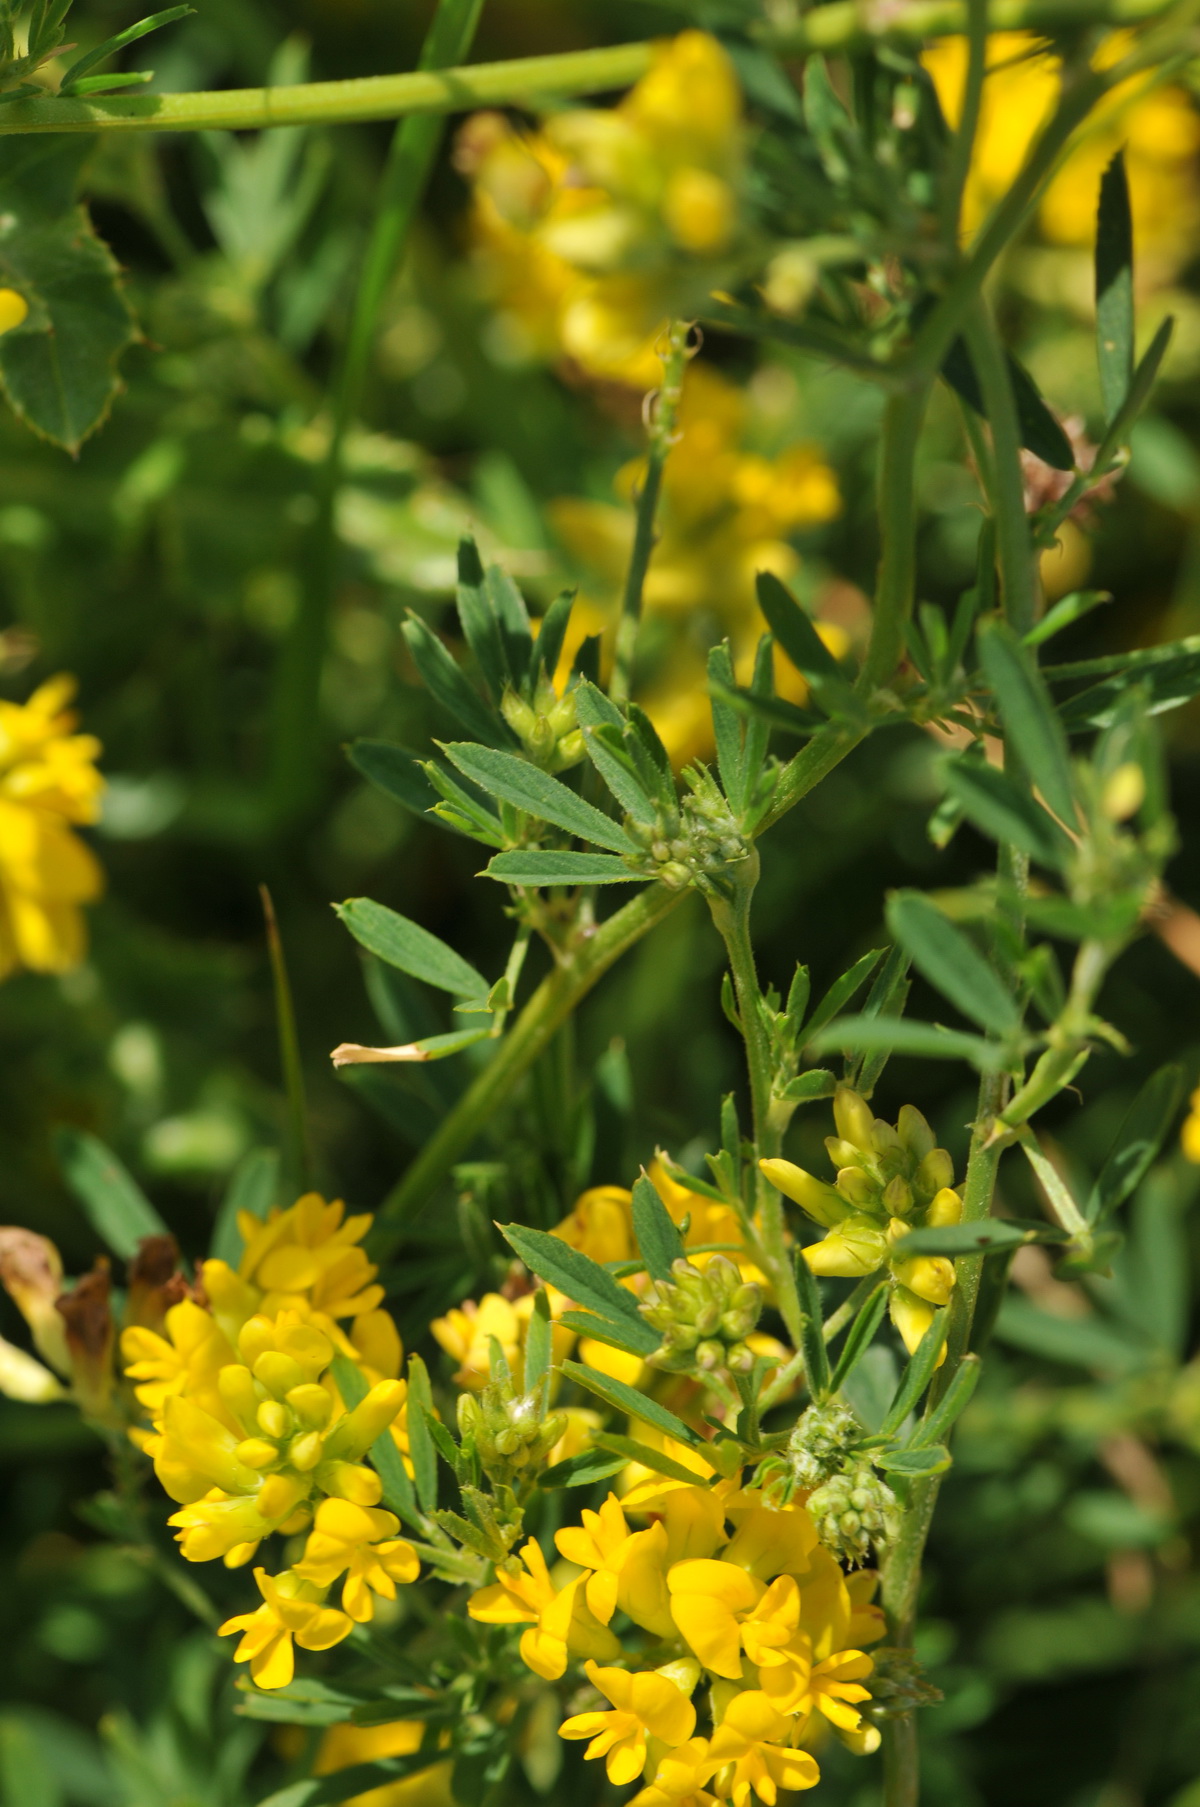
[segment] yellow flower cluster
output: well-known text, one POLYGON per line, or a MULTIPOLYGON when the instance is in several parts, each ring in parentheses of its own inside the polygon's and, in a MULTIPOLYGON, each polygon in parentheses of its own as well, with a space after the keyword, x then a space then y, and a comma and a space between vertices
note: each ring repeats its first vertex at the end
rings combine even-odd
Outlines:
MULTIPOLYGON (((1182 88, 1158 85, 1146 90, 1140 77, 1118 85, 1099 105, 1086 133, 1046 187, 1038 212, 1039 230, 1053 244, 1091 248, 1101 174, 1115 153, 1124 146, 1140 254, 1159 281, 1170 276, 1191 253, 1200 212, 1200 189, 1196 177, 1196 158, 1200 145, 1200 116, 1182 88)), ((1046 51, 1044 41, 1024 33, 998 32, 989 37, 989 66, 973 160, 964 201, 964 230, 973 233, 993 204, 1007 192, 1058 98, 1061 62, 1046 51)), ((949 120, 958 122, 968 61, 965 39, 947 37, 923 54, 949 120)), ((1117 34, 1105 43, 1105 58, 1111 62, 1129 42, 1126 34, 1117 34)))
POLYGON ((723 1800, 745 1807, 752 1792, 771 1807, 778 1789, 811 1788, 820 1777, 811 1749, 831 1728, 856 1752, 876 1748, 879 1733, 861 1719, 873 1660, 859 1647, 883 1635, 883 1615, 869 1601, 876 1577, 861 1573, 847 1577, 818 1539, 812 1520, 801 1504, 774 1512, 732 1478, 692 1485, 650 1475, 619 1500, 611 1493, 598 1512, 584 1510, 581 1524, 557 1531, 555 1544, 568 1569, 559 1580, 532 1539, 468 1604, 470 1617, 487 1624, 524 1625, 519 1650, 528 1667, 548 1681, 562 1677, 571 1658, 584 1658, 587 1676, 609 1706, 572 1715, 559 1729, 566 1740, 588 1740, 587 1758, 605 1759, 609 1781, 620 1786, 645 1776, 637 1807, 663 1807, 686 1798, 723 1800), (711 1730, 697 1736, 698 1712, 693 1697, 703 1681, 711 1730), (626 1647, 610 1628, 618 1612, 631 1623, 626 1647), (651 1652, 654 1667, 637 1666, 651 1652))
POLYGON ((308 1193, 287 1211, 274 1210, 265 1223, 244 1212, 239 1222, 245 1249, 237 1271, 217 1259, 201 1265, 204 1305, 187 1298, 167 1309, 161 1330, 136 1325, 124 1330, 121 1343, 126 1372, 154 1428, 141 1438, 165 1490, 181 1507, 170 1519, 187 1560, 222 1559, 231 1567, 248 1563, 269 1533, 308 1534, 303 1558, 277 1577, 254 1570, 263 1602, 254 1612, 229 1619, 220 1632, 243 1634, 236 1654, 264 1689, 285 1686, 293 1675, 293 1646, 326 1650, 373 1616, 375 1596, 394 1600, 397 1586, 417 1579, 418 1560, 393 1514, 379 1507, 383 1484, 361 1458, 389 1428, 403 1451, 407 1384, 398 1378, 401 1345, 361 1243, 370 1217, 346 1217, 343 1205, 308 1193), (363 1398, 348 1410, 330 1368, 338 1354, 351 1359, 370 1384, 363 1398), (327 1593, 341 1577, 340 1609, 326 1604, 327 1593))
POLYGON ((0 700, 0 978, 21 966, 39 972, 63 972, 80 963, 85 953, 85 926, 80 906, 97 898, 103 887, 103 873, 94 856, 73 828, 97 820, 103 783, 95 763, 102 749, 95 737, 76 733, 77 717, 67 709, 77 687, 73 678, 62 674, 39 687, 24 705, 0 700))
POLYGON ((731 62, 714 37, 689 30, 659 48, 651 71, 611 110, 570 109, 554 114, 536 134, 519 133, 499 114, 476 115, 458 137, 457 166, 473 183, 472 236, 476 260, 511 356, 528 358, 567 355, 591 375, 646 388, 658 378, 655 340, 668 317, 690 317, 712 289, 734 281, 745 234, 741 204, 745 184, 741 95, 731 62))
MULTIPOLYGON (((752 399, 705 364, 691 364, 684 378, 675 442, 664 467, 655 550, 646 577, 642 601, 664 644, 657 650, 658 671, 641 699, 677 766, 710 751, 712 729, 705 668, 708 646, 728 634, 738 680, 748 683, 758 640, 767 627, 755 594, 755 575, 766 570, 786 580, 798 570, 799 558, 790 541, 794 533, 831 521, 842 511, 837 477, 816 446, 799 442, 774 455, 753 448, 755 421, 752 399)), ((571 654, 584 635, 614 630, 634 533, 632 501, 645 469, 639 458, 617 475, 618 503, 566 497, 550 504, 551 525, 584 583, 573 617, 571 654)), ((800 702, 808 695, 804 681, 782 653, 776 652, 776 683, 781 696, 800 702)), ((818 630, 836 656, 844 656, 850 642, 841 627, 818 622, 818 630)))
POLYGON ((815 1274, 859 1278, 886 1268, 891 1282, 890 1316, 910 1353, 915 1350, 938 1308, 949 1303, 955 1282, 954 1262, 939 1256, 898 1257, 892 1252, 898 1240, 916 1228, 946 1226, 959 1222, 963 1202, 953 1187, 953 1163, 948 1151, 936 1146, 933 1131, 920 1111, 910 1105, 902 1107, 896 1127, 874 1117, 869 1104, 849 1086, 841 1085, 834 1098, 835 1135, 826 1139, 826 1148, 838 1175, 831 1186, 782 1158, 761 1161, 766 1178, 827 1231, 824 1238, 804 1250, 805 1259, 815 1274))

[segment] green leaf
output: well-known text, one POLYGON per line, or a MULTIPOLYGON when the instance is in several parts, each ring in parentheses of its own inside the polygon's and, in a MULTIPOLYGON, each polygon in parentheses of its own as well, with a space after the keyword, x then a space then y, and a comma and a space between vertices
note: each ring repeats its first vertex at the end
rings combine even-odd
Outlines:
POLYGON ((1012 1036, 1020 1031, 1021 1013, 1009 989, 975 946, 922 892, 900 891, 889 896, 886 913, 888 924, 897 940, 908 950, 918 968, 962 1013, 997 1035, 1012 1036))
POLYGON ((1038 1221, 989 1218, 978 1222, 915 1229, 898 1240, 893 1251, 897 1258, 906 1260, 916 1256, 955 1256, 1004 1252, 1029 1243, 1059 1244, 1069 1241, 1069 1233, 1054 1225, 1038 1221))
POLYGON ((499 750, 454 742, 445 747, 446 755, 462 773, 492 796, 580 838, 621 854, 634 851, 634 845, 618 824, 557 779, 523 759, 499 750))
POLYGON ((65 1807, 66 1796, 40 1739, 34 1734, 33 1727, 11 1710, 0 1716, 0 1797, 7 1807, 65 1807))
POLYGON ((303 1780, 275 1792, 258 1803, 258 1807, 333 1807, 362 1793, 401 1781, 445 1759, 435 1744, 428 1752, 351 1765, 330 1775, 303 1780))
POLYGON ((1144 694, 1146 713, 1153 715, 1178 707, 1200 693, 1200 636, 1154 648, 1142 649, 1114 657, 1049 668, 1044 675, 1055 683, 1102 672, 1113 676, 1076 694, 1059 705, 1059 714, 1068 733, 1112 725, 1128 697, 1131 684, 1137 682, 1144 694))
POLYGON ((193 16, 196 9, 189 5, 180 4, 148 16, 106 40, 69 67, 64 74, 58 91, 63 97, 80 92, 78 81, 99 64, 129 45, 158 29, 187 16, 193 16))
POLYGON ((854 1054, 881 1051, 925 1057, 968 1061, 980 1071, 995 1071, 1004 1065, 1005 1055, 1000 1043, 933 1024, 910 1020, 860 1015, 842 1018, 825 1028, 810 1045, 816 1052, 843 1051, 854 1054))
POLYGON ((820 685, 823 680, 834 680, 839 686, 845 682, 840 666, 820 637, 807 613, 793 597, 781 580, 770 572, 760 571, 755 578, 759 603, 775 638, 792 663, 806 677, 820 685))
POLYGON ((415 1354, 409 1358, 409 1383, 407 1421, 410 1455, 413 1464, 416 1494, 424 1513, 436 1509, 438 1488, 436 1456, 428 1422, 433 1418, 433 1404, 428 1372, 422 1359, 415 1354))
POLYGON ((641 1318, 634 1296, 614 1280, 607 1270, 557 1236, 526 1226, 511 1224, 500 1226, 501 1231, 520 1259, 538 1276, 556 1287, 575 1303, 586 1306, 603 1318, 619 1323, 624 1321, 650 1339, 649 1349, 657 1348, 659 1340, 641 1318))
POLYGON ((265 1219, 272 1205, 276 1202, 281 1158, 275 1149, 259 1148, 248 1151, 234 1171, 219 1210, 209 1253, 212 1258, 223 1260, 236 1269, 243 1250, 243 1240, 238 1225, 238 1214, 246 1212, 261 1220, 265 1219))
POLYGON ((89 138, 50 134, 44 137, 16 135, 0 139, 0 214, 8 223, 0 239, 0 285, 18 291, 30 309, 23 323, 0 336, 0 383, 14 411, 34 432, 73 453, 106 418, 119 386, 117 359, 138 335, 119 278, 119 267, 93 229, 87 211, 75 201, 75 189, 81 165, 95 143, 89 138))
POLYGON ((979 625, 977 643, 985 677, 994 694, 1009 741, 1051 809, 1069 827, 1075 822, 1076 816, 1066 734, 1032 658, 1007 624, 993 616, 979 625))
POLYGON ((552 681, 558 667, 575 600, 574 591, 564 591, 556 597, 541 619, 540 629, 534 643, 532 666, 535 680, 538 668, 552 681))
POLYGON ((672 1261, 684 1257, 685 1250, 678 1230, 651 1181, 643 1174, 635 1183, 632 1195, 632 1213, 634 1233, 648 1273, 654 1280, 670 1280, 672 1261))
POLYGON ((315 1726, 325 1726, 348 1721, 354 1709, 363 1704, 363 1696, 338 1690, 318 1681, 307 1678, 295 1680, 283 1688, 266 1692, 261 1691, 246 1677, 239 1677, 234 1686, 239 1697, 233 1711, 240 1717, 266 1722, 315 1726))
POLYGON ((544 1288, 539 1288, 534 1297, 533 1309, 528 1324, 524 1353, 523 1386, 527 1394, 540 1393, 544 1409, 548 1399, 548 1390, 552 1357, 552 1330, 548 1296, 544 1288))
POLYGON ((358 772, 394 800, 419 817, 424 817, 438 801, 438 795, 426 776, 420 758, 394 743, 368 739, 358 739, 351 743, 348 750, 349 761, 358 772))
POLYGON ((637 882, 644 882, 645 875, 634 872, 616 855, 553 850, 530 849, 506 852, 496 855, 484 870, 484 875, 514 885, 537 887, 560 885, 572 886, 637 882))
POLYGON ((459 543, 458 554, 457 610, 465 637, 494 703, 498 702, 512 677, 506 648, 502 636, 500 622, 492 605, 475 542, 468 537, 459 543))
POLYGON ((806 709, 771 694, 738 688, 728 690, 714 684, 712 694, 717 695, 733 709, 753 722, 762 723, 769 730, 773 728, 805 738, 827 726, 827 718, 818 712, 806 709))
MULTIPOLYGON (((893 945, 872 984, 858 1021, 899 1020, 902 1016, 911 986, 909 977, 910 957, 903 948, 893 945)), ((845 1063, 845 1079, 866 1097, 870 1097, 886 1065, 890 1050, 877 1047, 845 1063)))
POLYGON ((725 693, 737 687, 728 641, 723 641, 709 650, 707 665, 711 709, 719 775, 723 790, 736 811, 741 807, 743 784, 743 723, 737 711, 728 704, 725 693))
POLYGON ((1085 1205, 1084 1213, 1090 1223, 1102 1223, 1127 1199, 1141 1182, 1157 1155, 1178 1111, 1183 1091, 1183 1075, 1180 1066, 1169 1064, 1158 1069, 1142 1087, 1122 1122, 1110 1151, 1085 1205))
MULTIPOLYGON (((1005 358, 1016 410, 1022 445, 1055 469, 1071 472, 1075 467, 1074 453, 1069 438, 1043 399, 1032 377, 1012 354, 1005 352, 1005 358)), ((981 389, 965 340, 955 339, 943 363, 941 374, 949 385, 983 418, 987 418, 981 389)))
POLYGON ((1105 591, 1080 591, 1064 596, 1050 608, 1040 621, 1021 638, 1026 647, 1039 646, 1082 618, 1099 606, 1113 601, 1113 593, 1105 591))
POLYGON ((911 1479, 928 1478, 944 1472, 952 1465, 949 1450, 939 1444, 913 1446, 884 1452, 874 1457, 875 1464, 885 1472, 911 1479))
POLYGON ((54 1133, 54 1149, 66 1183, 79 1201, 92 1228, 115 1254, 128 1261, 136 1254, 140 1243, 145 1237, 169 1235, 168 1228, 121 1162, 99 1139, 87 1132, 61 1125, 54 1133))
POLYGON ((948 1309, 942 1309, 937 1312, 904 1370, 895 1394, 880 1429, 881 1435, 892 1436, 897 1433, 907 1417, 916 1407, 934 1373, 948 1330, 948 1309))
POLYGON ((973 1395, 981 1375, 982 1365, 977 1354, 966 1354, 940 1402, 917 1427, 909 1444, 910 1448, 940 1443, 948 1434, 973 1395))
POLYGON ((644 1394, 616 1379, 569 1359, 562 1363, 563 1374, 591 1392, 619 1413, 633 1415, 703 1455, 705 1445, 702 1439, 669 1410, 644 1394))
POLYGON ((809 1041, 848 1004, 871 975, 882 958, 884 949, 870 951, 858 960, 832 984, 813 1011, 803 1030, 804 1040, 809 1041))
POLYGON ((502 718, 486 706, 442 642, 418 616, 411 614, 401 629, 418 670, 432 696, 475 739, 488 745, 503 748, 516 746, 516 738, 502 718))
POLYGON ((407 918, 368 898, 356 898, 334 906, 335 913, 359 943, 389 965, 438 988, 460 997, 476 997, 487 994, 488 982, 464 959, 440 939, 407 918))
POLYGON ((947 791, 974 826, 997 841, 1012 843, 1041 864, 1061 871, 1073 847, 1069 837, 1047 811, 1000 770, 974 759, 955 758, 948 760, 943 768, 947 791))
POLYGON ((804 1357, 806 1383, 814 1401, 822 1402, 830 1392, 831 1380, 828 1356, 823 1333, 823 1313, 819 1283, 804 1257, 803 1249, 797 1249, 794 1261, 797 1293, 802 1316, 801 1329, 801 1352, 804 1357))
POLYGON ((996 1323, 996 1334, 1002 1341, 1047 1359, 1115 1375, 1133 1373, 1145 1366, 1151 1355, 1148 1345, 1137 1343, 1097 1318, 1068 1318, 1050 1315, 1025 1299, 1010 1295, 1001 1306, 996 1323))
POLYGON ((1098 210, 1095 255, 1096 339, 1101 394, 1106 422, 1114 420, 1129 392, 1134 371, 1133 224, 1124 153, 1119 149, 1107 167, 1101 181, 1098 210))
POLYGON ((629 815, 648 826, 653 826, 658 820, 657 807, 639 774, 624 740, 626 723, 619 709, 593 684, 585 680, 579 683, 574 692, 578 721, 590 759, 611 793, 629 815))
POLYGON ((637 1462, 667 1477, 693 1486, 704 1484, 703 1477, 667 1456, 661 1451, 635 1439, 604 1431, 596 1437, 597 1447, 621 1456, 625 1462, 637 1462))
POLYGON ((626 1457, 595 1447, 568 1458, 544 1471, 538 1477, 539 1488, 550 1490, 591 1485, 609 1478, 622 1471, 627 1465, 626 1457))
POLYGON ((889 1292, 886 1282, 881 1282, 871 1293, 856 1315, 848 1332, 830 1381, 830 1392, 837 1393, 874 1339, 887 1309, 889 1292))

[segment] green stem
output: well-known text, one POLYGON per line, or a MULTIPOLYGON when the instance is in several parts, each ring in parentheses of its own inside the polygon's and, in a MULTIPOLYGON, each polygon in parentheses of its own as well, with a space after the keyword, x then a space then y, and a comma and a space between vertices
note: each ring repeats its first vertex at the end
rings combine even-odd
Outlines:
MULTIPOLYGON (((749 860, 740 865, 738 881, 729 895, 710 894, 708 899, 713 920, 723 939, 729 959, 746 1053, 752 1105, 754 1144, 759 1156, 770 1157, 778 1154, 782 1136, 771 1107, 775 1067, 757 974, 749 923, 751 903, 759 872, 758 852, 752 851, 749 860)), ((795 1350, 802 1346, 803 1317, 786 1240, 783 1198, 776 1188, 765 1183, 756 1170, 758 1241, 774 1285, 777 1303, 795 1350)))
POLYGON ((403 1237, 409 1220, 420 1210, 447 1171, 466 1150, 515 1085, 603 973, 652 926, 668 915, 685 894, 652 884, 603 923, 545 979, 530 998, 488 1064, 454 1106, 379 1209, 371 1243, 376 1256, 390 1252, 403 1237))
MULTIPOLYGON (((448 114, 483 107, 537 107, 538 101, 604 93, 636 82, 651 66, 655 45, 641 42, 459 68, 274 87, 171 94, 114 95, 89 99, 26 99, 0 104, 0 134, 243 130, 398 118, 414 114, 448 114)), ((918 43, 929 38, 961 35, 969 26, 967 0, 910 0, 902 11, 889 9, 876 18, 859 0, 833 0, 782 31, 762 26, 754 34, 766 48, 791 56, 851 50, 883 41, 918 43)), ((1047 31, 1070 26, 1138 25, 1161 17, 1171 9, 1165 0, 993 0, 988 9, 988 29, 1047 31)))
POLYGON ((627 702, 631 692, 634 656, 641 617, 644 585, 656 538, 655 525, 665 466, 674 437, 691 324, 673 320, 667 330, 667 346, 663 356, 663 381, 661 387, 647 395, 648 443, 645 475, 637 501, 634 540, 627 572, 617 636, 610 695, 617 703, 627 702))
POLYGON ((281 1064, 288 1110, 288 1130, 286 1144, 285 1179, 296 1194, 307 1191, 312 1183, 313 1170, 301 1052, 289 976, 270 892, 264 883, 260 888, 273 986, 281 1064))
POLYGON ((962 206, 978 127, 984 85, 989 24, 987 0, 968 0, 968 65, 963 94, 961 116, 950 154, 942 200, 942 232, 948 247, 955 252, 958 247, 962 206))
POLYGON ((905 391, 889 399, 884 413, 879 476, 879 505, 882 548, 875 595, 872 639, 859 681, 859 690, 867 695, 889 680, 904 655, 906 628, 911 615, 915 591, 917 502, 916 495, 917 447, 933 380, 922 378, 905 391))
POLYGON ((995 522, 997 558, 1005 616, 1016 632, 1023 635, 1034 625, 1038 610, 1037 569, 1034 546, 1025 505, 1020 432, 1009 367, 987 305, 981 298, 966 318, 965 334, 973 368, 979 381, 985 413, 991 430, 993 456, 989 468, 991 513, 995 522))
MULTIPOLYGON (((343 474, 345 438, 363 400, 381 307, 426 188, 444 132, 444 121, 433 115, 406 118, 395 130, 381 181, 376 212, 358 280, 346 344, 334 388, 330 439, 317 484, 317 513, 306 558, 299 604, 278 664, 268 785, 272 817, 286 819, 305 809, 317 783, 321 738, 314 732, 337 567, 336 515, 343 474)), ((423 71, 447 67, 469 52, 484 0, 441 0, 422 46, 420 62, 423 71)))
POLYGON ((884 1775, 884 1807, 919 1807, 919 1747, 915 1716, 911 1711, 885 1720, 883 1729, 884 1775))

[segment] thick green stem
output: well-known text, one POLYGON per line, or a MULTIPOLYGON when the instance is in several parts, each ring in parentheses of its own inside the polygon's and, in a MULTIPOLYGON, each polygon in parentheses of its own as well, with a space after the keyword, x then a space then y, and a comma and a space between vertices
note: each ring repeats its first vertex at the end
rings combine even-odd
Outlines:
MULTIPOLYGON (((444 131, 444 121, 435 115, 406 118, 395 130, 381 182, 376 212, 359 276, 346 345, 334 388, 330 439, 317 485, 317 512, 303 566, 299 605, 279 662, 272 730, 269 794, 272 818, 285 820, 308 805, 318 780, 317 763, 321 742, 314 729, 336 576, 337 554, 336 514, 342 481, 345 437, 362 404, 381 308, 429 180, 444 131)), ((436 70, 455 63, 470 51, 484 0, 440 0, 421 51, 421 70, 436 70)))
MULTIPOLYGON (((768 1157, 777 1154, 782 1139, 771 1109, 774 1063, 757 974, 749 922, 751 902, 759 871, 758 852, 751 851, 750 859, 741 863, 737 885, 729 895, 710 895, 709 902, 714 922, 723 939, 729 959, 746 1052, 752 1106, 754 1141, 758 1155, 768 1157)), ((803 1318, 786 1241, 783 1200, 779 1192, 756 1175, 757 1207, 760 1246, 773 1282, 777 1301, 794 1348, 800 1349, 803 1318)))
POLYGON ((966 319, 965 336, 991 430, 993 454, 988 474, 991 509, 995 523, 997 558, 1005 616, 1016 632, 1023 635, 1034 625, 1038 607, 1037 570, 1033 540, 1025 507, 1020 430, 1009 368, 986 303, 980 298, 966 319))
MULTIPOLYGON (((169 94, 114 95, 89 99, 33 99, 9 102, 0 108, 0 134, 239 130, 391 119, 419 113, 446 114, 482 107, 536 107, 539 100, 603 93, 628 86, 647 72, 653 58, 653 43, 641 42, 453 69, 264 88, 169 94)), ((792 56, 849 50, 883 41, 918 43, 929 38, 960 35, 969 27, 967 0, 910 0, 903 10, 874 13, 858 0, 831 0, 780 31, 763 24, 754 33, 765 47, 792 56)), ((1169 12, 1166 0, 990 0, 988 29, 1047 31, 1058 27, 1143 24, 1169 12)))
POLYGON ((918 1735, 914 1713, 908 1712, 886 1720, 883 1727, 884 1777, 884 1807, 918 1807, 920 1792, 918 1735))
POLYGON ((968 64, 963 94, 961 113, 948 163, 942 197, 942 233, 949 249, 957 251, 963 198, 968 178, 979 120, 985 76, 989 25, 987 0, 968 0, 968 64))
POLYGON ((884 414, 879 475, 879 499, 881 554, 875 594, 872 639, 859 681, 859 689, 867 696, 890 679, 904 655, 906 630, 912 611, 915 590, 917 497, 916 492, 917 448, 933 379, 928 379, 889 399, 884 414))
POLYGON ((691 325, 674 320, 667 330, 667 341, 663 356, 664 377, 659 389, 647 396, 648 442, 645 474, 637 501, 634 536, 617 631, 613 675, 609 691, 614 701, 622 703, 629 699, 645 581, 656 538, 656 519, 666 461, 675 438, 675 427, 682 390, 682 380, 691 325))

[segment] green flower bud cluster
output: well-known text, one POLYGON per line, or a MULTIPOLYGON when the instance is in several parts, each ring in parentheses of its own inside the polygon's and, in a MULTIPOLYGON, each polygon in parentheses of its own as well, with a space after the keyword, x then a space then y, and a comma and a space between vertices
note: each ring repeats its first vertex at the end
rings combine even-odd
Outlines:
POLYGON ((523 750, 532 763, 551 773, 563 771, 583 761, 586 751, 582 732, 578 726, 575 694, 569 690, 560 699, 549 677, 542 673, 531 702, 511 688, 505 691, 500 704, 501 714, 520 741, 523 750))
POLYGON ((652 1282, 638 1307, 644 1317, 662 1335, 662 1346, 647 1359, 655 1366, 675 1372, 724 1370, 749 1373, 754 1357, 745 1340, 755 1328, 762 1308, 762 1289, 757 1284, 744 1282, 734 1261, 716 1254, 703 1271, 681 1256, 672 1263, 673 1280, 652 1282))
POLYGON ((654 826, 626 819, 625 830, 646 849, 640 870, 676 891, 693 883, 705 887, 731 864, 747 858, 751 850, 728 803, 711 776, 702 769, 688 768, 682 775, 691 792, 676 807, 660 810, 654 826))
POLYGON ((850 1407, 837 1401, 808 1407, 798 1421, 789 1439, 787 1449, 790 1469, 796 1487, 806 1490, 817 1488, 841 1471, 848 1455, 857 1446, 863 1435, 862 1427, 850 1407))
POLYGON ((840 1560, 859 1566, 867 1562, 872 1546, 880 1554, 894 1542, 901 1528, 901 1514, 895 1495, 865 1457, 850 1462, 809 1496, 807 1507, 823 1544, 840 1560))
POLYGON ((927 1681, 911 1648, 886 1646, 878 1646, 873 1650, 874 1666, 871 1678, 871 1710, 876 1714, 889 1717, 941 1702, 944 1697, 942 1691, 927 1681))
POLYGON ((485 1474, 496 1484, 506 1484, 527 1469, 544 1461, 566 1430, 567 1420, 562 1413, 546 1415, 539 1394, 518 1392, 510 1380, 491 1381, 479 1395, 460 1394, 457 1405, 458 1424, 464 1443, 471 1441, 485 1474))

